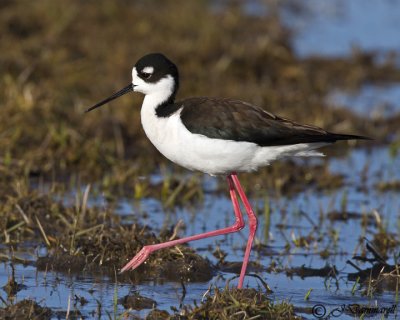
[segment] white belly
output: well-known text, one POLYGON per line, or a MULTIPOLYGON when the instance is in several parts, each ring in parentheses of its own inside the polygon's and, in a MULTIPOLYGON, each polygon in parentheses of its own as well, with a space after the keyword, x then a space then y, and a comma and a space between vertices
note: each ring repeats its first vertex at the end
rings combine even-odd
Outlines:
POLYGON ((180 111, 168 117, 163 118, 157 117, 153 108, 146 108, 144 104, 141 110, 141 119, 144 130, 147 136, 156 148, 166 157, 170 160, 188 169, 201 171, 212 175, 227 174, 234 172, 253 171, 259 167, 267 165, 272 161, 286 156, 297 155, 301 156, 322 155, 311 150, 327 144, 324 143, 300 144, 289 146, 283 146, 261 147, 253 143, 247 142, 238 142, 230 140, 212 139, 206 137, 202 135, 191 133, 182 123, 180 119, 180 111))

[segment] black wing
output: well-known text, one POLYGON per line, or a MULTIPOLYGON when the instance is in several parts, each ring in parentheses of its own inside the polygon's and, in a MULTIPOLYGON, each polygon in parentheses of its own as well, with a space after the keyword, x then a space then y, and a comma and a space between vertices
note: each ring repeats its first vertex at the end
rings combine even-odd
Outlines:
POLYGON ((366 137, 353 135, 330 133, 316 126, 299 124, 295 122, 272 114, 256 106, 238 100, 201 97, 199 98, 190 98, 177 103, 182 106, 181 119, 186 128, 193 133, 200 134, 211 138, 228 140, 243 141, 255 143, 261 146, 271 146, 295 144, 302 143, 325 142, 330 143, 339 140, 362 139, 370 139, 366 137))

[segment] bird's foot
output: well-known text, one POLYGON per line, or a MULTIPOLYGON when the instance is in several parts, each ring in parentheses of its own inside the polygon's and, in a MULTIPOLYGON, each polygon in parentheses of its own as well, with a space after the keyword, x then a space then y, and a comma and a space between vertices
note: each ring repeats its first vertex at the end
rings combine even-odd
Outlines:
POLYGON ((144 246, 128 263, 121 269, 120 273, 121 273, 128 270, 133 270, 137 268, 139 266, 147 259, 150 254, 150 253, 154 251, 153 247, 151 245, 149 246, 144 246))

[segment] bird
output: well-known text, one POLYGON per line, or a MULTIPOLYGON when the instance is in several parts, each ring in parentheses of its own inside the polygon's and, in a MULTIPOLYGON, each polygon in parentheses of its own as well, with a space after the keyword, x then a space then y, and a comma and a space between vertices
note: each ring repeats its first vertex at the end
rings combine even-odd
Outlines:
POLYGON ((257 218, 238 178, 238 173, 252 172, 277 160, 288 157, 323 156, 317 149, 340 140, 371 139, 367 137, 358 135, 333 133, 316 126, 299 123, 273 114, 260 107, 239 100, 228 98, 196 97, 175 101, 180 82, 178 69, 176 65, 162 53, 149 53, 138 60, 132 69, 132 82, 119 91, 89 108, 85 112, 91 111, 130 92, 143 93, 144 97, 140 112, 141 123, 147 137, 160 153, 173 162, 192 171, 199 171, 214 176, 226 176, 236 221, 230 226, 224 228, 161 243, 146 245, 122 268, 121 272, 135 269, 145 261, 152 252, 196 240, 240 231, 245 225, 239 201, 241 199, 248 217, 249 231, 237 287, 242 288, 257 227, 257 218))

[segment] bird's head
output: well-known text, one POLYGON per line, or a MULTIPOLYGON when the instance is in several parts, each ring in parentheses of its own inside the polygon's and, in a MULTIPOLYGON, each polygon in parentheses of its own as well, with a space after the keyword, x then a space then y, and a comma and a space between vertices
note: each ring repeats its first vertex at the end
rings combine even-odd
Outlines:
POLYGON ((176 65, 161 53, 151 53, 140 58, 136 63, 132 70, 132 83, 122 89, 114 94, 86 110, 86 112, 90 111, 103 105, 129 92, 139 92, 150 96, 154 96, 162 102, 173 102, 174 99, 179 86, 179 74, 176 65))

